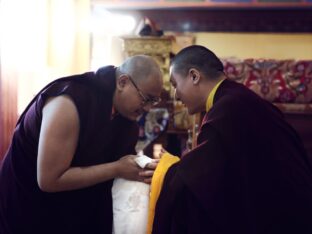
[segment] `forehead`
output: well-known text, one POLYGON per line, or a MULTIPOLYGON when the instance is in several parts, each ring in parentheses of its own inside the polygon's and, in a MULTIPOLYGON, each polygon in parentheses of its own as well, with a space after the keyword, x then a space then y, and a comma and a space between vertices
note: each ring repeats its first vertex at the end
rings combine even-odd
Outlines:
POLYGON ((155 79, 148 79, 144 81, 139 82, 140 89, 144 92, 144 94, 152 96, 158 96, 160 93, 162 89, 162 80, 157 79, 153 78, 155 79))
POLYGON ((175 82, 175 79, 176 73, 175 73, 173 65, 171 67, 170 65, 169 72, 170 78, 170 82, 175 82))
POLYGON ((182 75, 176 72, 173 68, 174 67, 170 67, 170 82, 174 84, 177 83, 183 79, 182 75))

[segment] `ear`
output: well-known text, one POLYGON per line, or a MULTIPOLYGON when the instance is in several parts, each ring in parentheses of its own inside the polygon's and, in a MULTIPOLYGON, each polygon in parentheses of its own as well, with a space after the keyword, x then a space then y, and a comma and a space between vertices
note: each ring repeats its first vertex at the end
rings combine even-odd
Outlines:
POLYGON ((195 85, 197 85, 199 82, 201 78, 200 73, 197 69, 193 68, 192 67, 189 71, 189 75, 192 80, 192 83, 195 85))
POLYGON ((128 77, 126 75, 122 75, 118 77, 116 83, 116 89, 119 90, 123 90, 126 85, 127 85, 128 81, 128 77))

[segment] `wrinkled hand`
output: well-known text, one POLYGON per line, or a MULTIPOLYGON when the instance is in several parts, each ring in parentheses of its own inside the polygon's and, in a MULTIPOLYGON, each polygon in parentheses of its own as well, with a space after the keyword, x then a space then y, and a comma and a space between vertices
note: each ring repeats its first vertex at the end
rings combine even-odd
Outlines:
POLYGON ((136 155, 128 155, 121 158, 117 161, 116 162, 118 166, 117 173, 117 177, 123 178, 129 180, 139 181, 143 182, 144 181, 144 177, 140 176, 139 174, 142 170, 137 164, 134 159, 138 156, 136 155))
POLYGON ((148 163, 144 169, 139 173, 139 177, 140 175, 143 179, 143 182, 148 183, 146 184, 150 184, 151 183, 154 172, 159 162, 159 159, 153 159, 151 163, 148 163))
POLYGON ((161 150, 158 156, 160 158, 156 159, 153 159, 153 161, 151 163, 147 164, 147 166, 141 171, 139 175, 145 177, 143 181, 144 182, 149 184, 151 183, 154 172, 159 162, 159 161, 163 154, 167 153, 167 151, 163 148, 161 148, 161 150))

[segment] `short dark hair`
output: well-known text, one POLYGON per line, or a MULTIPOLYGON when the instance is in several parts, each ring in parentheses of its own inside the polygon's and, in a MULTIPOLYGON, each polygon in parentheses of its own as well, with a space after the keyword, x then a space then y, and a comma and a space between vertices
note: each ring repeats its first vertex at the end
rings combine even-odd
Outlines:
POLYGON ((219 77, 223 72, 224 67, 220 59, 211 51, 205 47, 197 45, 193 45, 185 48, 180 51, 173 59, 170 66, 173 66, 174 71, 182 75, 187 75, 189 69, 194 68, 202 72, 206 76, 211 79, 215 79, 219 77))

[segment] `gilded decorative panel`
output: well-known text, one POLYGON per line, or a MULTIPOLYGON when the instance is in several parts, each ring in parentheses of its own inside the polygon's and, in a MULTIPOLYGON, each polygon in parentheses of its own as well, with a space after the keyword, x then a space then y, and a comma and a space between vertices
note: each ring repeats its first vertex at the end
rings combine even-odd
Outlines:
POLYGON ((159 65, 163 73, 164 88, 170 92, 169 72, 170 58, 170 53, 172 49, 172 42, 170 37, 123 37, 123 49, 127 57, 134 56, 134 55, 143 54, 147 55, 152 56, 159 65))

